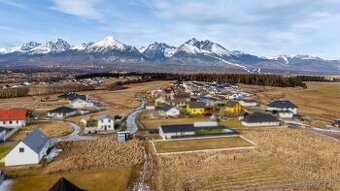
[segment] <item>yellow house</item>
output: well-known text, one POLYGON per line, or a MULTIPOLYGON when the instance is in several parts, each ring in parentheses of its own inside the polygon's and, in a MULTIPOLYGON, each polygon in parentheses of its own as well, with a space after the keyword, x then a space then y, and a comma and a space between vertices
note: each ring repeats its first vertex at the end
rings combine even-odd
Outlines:
POLYGON ((202 115, 204 113, 205 109, 205 103, 199 102, 189 102, 187 105, 186 109, 189 114, 194 115, 202 115))
POLYGON ((242 107, 239 102, 235 101, 228 101, 225 107, 225 111, 227 112, 236 113, 241 112, 242 108, 242 107))

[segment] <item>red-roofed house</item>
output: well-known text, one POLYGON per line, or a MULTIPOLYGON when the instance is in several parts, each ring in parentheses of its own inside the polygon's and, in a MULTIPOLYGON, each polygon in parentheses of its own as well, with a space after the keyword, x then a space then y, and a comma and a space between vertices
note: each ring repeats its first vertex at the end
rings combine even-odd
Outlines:
POLYGON ((27 109, 17 108, 19 109, 0 109, 0 126, 8 128, 14 128, 27 126, 25 125, 28 124, 28 119, 27 115, 28 113, 27 109))

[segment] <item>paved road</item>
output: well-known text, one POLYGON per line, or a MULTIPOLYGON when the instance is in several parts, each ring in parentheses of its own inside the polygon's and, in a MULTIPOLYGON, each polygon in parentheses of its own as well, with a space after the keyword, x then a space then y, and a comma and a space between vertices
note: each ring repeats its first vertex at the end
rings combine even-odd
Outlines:
POLYGON ((74 128, 74 131, 69 135, 61 137, 56 138, 52 138, 52 143, 54 143, 66 141, 73 141, 86 140, 90 140, 96 138, 93 136, 81 136, 79 135, 81 131, 81 127, 75 123, 71 122, 67 122, 68 124, 69 125, 74 128))
POLYGON ((144 109, 144 108, 146 101, 143 99, 142 98, 140 106, 137 108, 128 116, 127 121, 127 132, 128 130, 131 134, 135 134, 138 130, 138 127, 136 123, 136 119, 139 113, 140 114, 144 109))
POLYGON ((0 191, 9 191, 12 184, 13 184, 13 180, 9 179, 7 180, 5 180, 0 186, 0 191))

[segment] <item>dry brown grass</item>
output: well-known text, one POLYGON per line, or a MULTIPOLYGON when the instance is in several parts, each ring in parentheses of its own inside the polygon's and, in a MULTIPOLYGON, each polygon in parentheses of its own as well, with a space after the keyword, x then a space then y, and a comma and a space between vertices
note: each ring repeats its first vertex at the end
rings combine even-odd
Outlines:
POLYGON ((88 190, 104 191, 111 190, 124 190, 128 183, 130 176, 130 168, 117 168, 109 171, 83 171, 75 173, 63 173, 47 175, 41 175, 28 177, 24 177, 16 179, 16 180, 11 188, 12 191, 44 191, 48 190, 62 177, 64 177, 73 183, 80 188, 88 190))
POLYGON ((10 138, 9 140, 12 141, 18 141, 23 139, 26 135, 28 133, 34 130, 34 129, 38 129, 43 132, 46 136, 51 137, 59 137, 68 135, 72 133, 74 129, 64 122, 43 122, 41 123, 35 123, 28 126, 22 128, 11 137, 10 138))
POLYGON ((186 140, 170 141, 154 142, 155 147, 158 153, 176 152, 189 151, 201 150, 210 149, 223 149, 227 148, 244 147, 253 146, 252 144, 243 139, 239 137, 225 137, 223 138, 214 138, 202 139, 186 140))
POLYGON ((291 101, 296 104, 299 108, 299 112, 306 115, 322 117, 327 118, 333 120, 340 116, 340 92, 340 83, 331 83, 315 82, 307 83, 308 89, 298 88, 284 88, 263 86, 241 85, 241 87, 256 93, 258 98, 261 103, 267 104, 272 101, 279 99, 286 99, 291 101))
MULTIPOLYGON (((253 129, 240 131, 245 137, 255 142, 257 146, 255 150, 244 152, 220 152, 205 154, 194 154, 158 156, 158 171, 157 182, 159 186, 156 190, 183 190, 187 188, 191 190, 243 190, 259 188, 259 190, 266 190, 267 186, 274 186, 280 184, 294 183, 299 182, 321 180, 340 180, 340 143, 333 140, 315 135, 303 130, 290 129, 286 128, 273 128, 271 129, 253 129)), ((340 187, 339 182, 335 184, 316 186, 315 190, 336 190, 340 187)), ((312 190, 312 188, 301 187, 295 190, 312 190)))

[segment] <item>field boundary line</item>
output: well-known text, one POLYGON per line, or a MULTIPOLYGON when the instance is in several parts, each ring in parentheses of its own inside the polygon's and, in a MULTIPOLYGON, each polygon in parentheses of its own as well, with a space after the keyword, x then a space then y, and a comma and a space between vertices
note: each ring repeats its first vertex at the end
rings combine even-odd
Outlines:
MULTIPOLYGON (((160 153, 158 152, 154 143, 161 142, 170 142, 168 141, 162 141, 156 140, 154 141, 150 140, 151 143, 153 148, 155 151, 156 155, 164 155, 181 154, 186 154, 204 152, 211 152, 226 151, 230 151, 247 150, 251 150, 256 148, 256 144, 254 142, 247 139, 242 136, 237 136, 244 140, 252 144, 252 146, 238 147, 226 148, 212 149, 208 149, 192 150, 186 151, 168 152, 160 153)), ((224 137, 217 137, 220 138, 226 138, 224 137)), ((184 141, 187 140, 186 138, 184 141)), ((211 140, 211 137, 210 138, 211 140)))
POLYGON ((207 139, 213 139, 224 138, 235 137, 239 137, 243 138, 239 135, 222 135, 218 136, 214 136, 196 137, 180 138, 176 139, 160 140, 154 140, 154 142, 168 142, 181 141, 192 140, 207 139))

